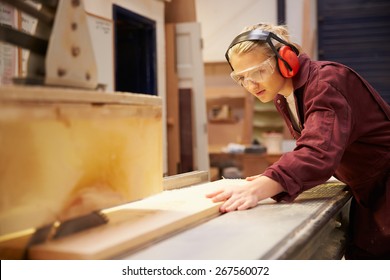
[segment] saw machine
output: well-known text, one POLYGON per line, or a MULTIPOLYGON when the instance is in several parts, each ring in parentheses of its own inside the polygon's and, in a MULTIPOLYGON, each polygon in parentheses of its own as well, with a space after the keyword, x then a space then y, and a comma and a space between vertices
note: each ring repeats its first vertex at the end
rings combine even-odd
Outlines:
POLYGON ((0 40, 31 50, 28 63, 27 76, 15 78, 15 85, 0 87, 0 259, 280 259, 341 258, 344 240, 350 194, 342 183, 329 182, 304 193, 293 204, 276 203, 269 198, 251 210, 220 215, 218 203, 213 203, 204 195, 228 183, 240 184, 244 181, 224 179, 209 183, 209 172, 199 171, 163 178, 162 101, 160 97, 137 94, 99 91, 105 85, 98 85, 96 64, 82 0, 39 0, 41 9, 36 9, 22 1, 3 1, 37 18, 38 22, 36 33, 31 35, 0 25, 0 40))
POLYGON ((18 84, 43 85, 84 88, 89 89, 95 89, 99 86, 97 80, 97 68, 93 50, 91 36, 88 28, 86 15, 83 1, 79 0, 72 0, 68 1, 60 0, 40 0, 35 2, 39 3, 39 9, 22 0, 1 0, 0 2, 10 5, 38 20, 34 34, 29 34, 2 24, 0 26, 0 41, 16 45, 30 51, 27 64, 27 71, 26 77, 15 77, 14 82, 18 84))

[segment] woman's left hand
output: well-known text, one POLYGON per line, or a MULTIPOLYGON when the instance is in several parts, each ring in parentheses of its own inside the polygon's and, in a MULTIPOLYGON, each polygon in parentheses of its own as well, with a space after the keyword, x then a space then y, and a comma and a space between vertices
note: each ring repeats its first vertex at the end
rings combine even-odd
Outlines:
POLYGON ((220 212, 228 212, 238 210, 245 210, 256 206, 258 202, 264 199, 268 198, 277 194, 283 191, 283 189, 279 183, 267 177, 263 176, 256 176, 239 184, 234 182, 233 179, 230 184, 217 191, 207 194, 206 197, 210 198, 214 202, 219 202, 224 201, 220 208, 220 212))

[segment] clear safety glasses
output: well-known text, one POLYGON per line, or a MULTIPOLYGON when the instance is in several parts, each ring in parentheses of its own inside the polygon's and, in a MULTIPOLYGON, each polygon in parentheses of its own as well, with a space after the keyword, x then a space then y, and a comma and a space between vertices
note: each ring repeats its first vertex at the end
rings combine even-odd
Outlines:
POLYGON ((260 64, 249 68, 239 72, 232 71, 230 75, 232 79, 240 85, 244 87, 248 87, 251 81, 251 83, 261 83, 267 80, 273 73, 275 69, 274 64, 273 66, 274 58, 273 56, 272 56, 260 64))

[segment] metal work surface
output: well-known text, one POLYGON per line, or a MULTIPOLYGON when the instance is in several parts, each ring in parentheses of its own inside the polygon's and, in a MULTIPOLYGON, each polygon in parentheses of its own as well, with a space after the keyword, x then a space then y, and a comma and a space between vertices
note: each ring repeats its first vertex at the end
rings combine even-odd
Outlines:
POLYGON ((251 210, 231 212, 207 221, 196 226, 182 231, 159 242, 154 243, 135 252, 130 252, 117 258, 126 259, 259 259, 295 259, 318 258, 332 258, 321 254, 329 248, 329 243, 341 245, 344 239, 346 222, 339 219, 346 213, 351 195, 345 188, 345 184, 337 183, 326 183, 303 193, 292 203, 277 203, 270 199, 264 200, 256 207, 251 210))

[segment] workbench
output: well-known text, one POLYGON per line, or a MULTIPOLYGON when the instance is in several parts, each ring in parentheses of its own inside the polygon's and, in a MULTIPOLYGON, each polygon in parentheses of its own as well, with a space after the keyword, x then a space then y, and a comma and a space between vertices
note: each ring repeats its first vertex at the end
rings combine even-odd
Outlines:
POLYGON ((188 176, 184 174, 164 179, 163 186, 165 191, 143 199, 97 212, 105 215, 108 223, 61 238, 49 240, 43 243, 34 245, 28 248, 27 257, 33 259, 111 259, 142 260, 151 259, 184 260, 195 259, 199 260, 226 259, 241 260, 262 259, 342 259, 347 234, 350 193, 346 185, 340 182, 330 181, 304 192, 291 203, 282 202, 278 203, 271 199, 264 200, 252 209, 221 214, 218 210, 222 203, 214 203, 205 195, 228 185, 240 186, 246 183, 243 179, 223 179, 211 182, 207 182, 207 176, 202 176, 196 173, 188 176))
POLYGON ((351 195, 344 184, 339 182, 328 182, 303 193, 292 203, 277 203, 271 199, 264 200, 256 207, 248 210, 231 212, 203 221, 192 227, 176 232, 157 242, 150 243, 140 249, 117 256, 118 259, 138 260, 155 259, 177 259, 181 260, 198 259, 241 259, 245 260, 258 259, 342 259, 348 221, 349 204, 351 195))

